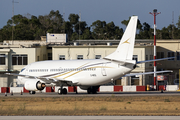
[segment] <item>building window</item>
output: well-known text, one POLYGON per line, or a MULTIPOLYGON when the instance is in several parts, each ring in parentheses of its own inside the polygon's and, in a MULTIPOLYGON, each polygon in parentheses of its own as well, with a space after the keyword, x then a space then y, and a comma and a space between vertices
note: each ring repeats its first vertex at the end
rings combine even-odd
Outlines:
MULTIPOLYGON (((175 53, 173 52, 168 52, 168 57, 174 57, 175 55, 175 53)), ((170 60, 174 60, 174 58, 172 59, 168 59, 170 60)))
POLYGON ((157 59, 164 58, 164 52, 157 52, 157 59))
POLYGON ((12 55, 12 65, 27 65, 28 61, 28 59, 27 55, 12 55))
POLYGON ((178 60, 180 60, 180 52, 176 52, 177 61, 178 60))
POLYGON ((153 60, 153 55, 150 55, 150 60, 153 60))
POLYGON ((52 60, 52 53, 48 53, 48 60, 52 60))
POLYGON ((52 60, 52 53, 48 53, 48 60, 52 60))
POLYGON ((136 60, 137 63, 138 60, 138 55, 133 55, 133 60, 136 60))
POLYGON ((96 54, 95 59, 100 59, 101 57, 101 55, 97 55, 96 54))
POLYGON ((148 56, 147 54, 145 60, 148 60, 148 56))
POLYGON ((83 59, 83 55, 79 55, 78 54, 77 59, 83 59))
POLYGON ((5 59, 6 55, 4 54, 0 54, 0 65, 5 65, 5 59))
POLYGON ((37 61, 40 61, 40 57, 38 55, 37 57, 37 61))
POLYGON ((65 55, 60 55, 59 58, 59 60, 65 60, 65 55))

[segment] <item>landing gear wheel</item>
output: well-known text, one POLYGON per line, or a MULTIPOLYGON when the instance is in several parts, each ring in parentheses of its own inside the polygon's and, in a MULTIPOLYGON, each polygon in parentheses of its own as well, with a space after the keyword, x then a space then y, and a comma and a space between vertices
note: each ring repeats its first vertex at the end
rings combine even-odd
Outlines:
POLYGON ((62 94, 61 89, 60 87, 58 90, 58 94, 62 94))
POLYGON ((87 91, 88 94, 91 94, 91 88, 88 88, 87 91))
POLYGON ((89 94, 97 94, 97 89, 98 91, 99 86, 93 86, 89 88, 88 87, 87 92, 89 94))
POLYGON ((33 91, 29 91, 29 94, 35 94, 37 92, 33 91))
POLYGON ((67 89, 65 88, 61 89, 60 87, 58 90, 58 94, 67 94, 67 89))
POLYGON ((92 89, 92 94, 97 94, 97 90, 96 89, 92 89))
POLYGON ((67 89, 65 88, 63 88, 62 91, 63 94, 67 94, 67 89))

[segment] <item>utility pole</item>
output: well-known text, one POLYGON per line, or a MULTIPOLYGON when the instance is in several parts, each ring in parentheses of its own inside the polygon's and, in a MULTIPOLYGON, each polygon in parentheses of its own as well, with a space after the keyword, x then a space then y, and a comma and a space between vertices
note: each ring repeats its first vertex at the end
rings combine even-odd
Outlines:
POLYGON ((64 28, 63 33, 65 34, 66 33, 65 30, 65 9, 63 9, 63 22, 64 28))
POLYGON ((172 13, 172 39, 174 39, 174 10, 172 13))
POLYGON ((12 0, 12 43, 13 45, 13 40, 14 32, 13 34, 14 28, 14 19, 13 21, 14 13, 14 3, 20 3, 18 2, 14 2, 14 0, 12 0))
MULTIPOLYGON (((150 11, 149 15, 150 14, 154 16, 154 60, 156 59, 156 17, 159 13, 160 14, 160 13, 161 12, 157 13, 157 9, 154 9, 152 14, 150 11)), ((156 89, 156 82, 157 76, 156 72, 157 70, 156 65, 156 61, 154 61, 154 87, 155 91, 156 89)))
POLYGON ((79 41, 80 39, 80 35, 81 29, 80 28, 81 16, 81 11, 79 11, 79 41))

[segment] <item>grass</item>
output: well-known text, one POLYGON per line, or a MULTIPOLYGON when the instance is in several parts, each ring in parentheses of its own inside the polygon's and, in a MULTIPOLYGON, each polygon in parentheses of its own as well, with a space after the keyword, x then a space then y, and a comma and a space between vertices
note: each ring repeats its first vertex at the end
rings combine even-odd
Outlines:
POLYGON ((127 102, 127 104, 131 104, 131 102, 127 102))
POLYGON ((113 95, 109 97, 90 97, 86 96, 82 97, 31 97, 0 97, 0 115, 54 115, 180 115, 179 108, 180 110, 180 96, 144 96, 138 97, 134 96, 130 96, 118 97, 113 95))
POLYGON ((170 100, 169 99, 165 99, 164 102, 170 102, 170 100))

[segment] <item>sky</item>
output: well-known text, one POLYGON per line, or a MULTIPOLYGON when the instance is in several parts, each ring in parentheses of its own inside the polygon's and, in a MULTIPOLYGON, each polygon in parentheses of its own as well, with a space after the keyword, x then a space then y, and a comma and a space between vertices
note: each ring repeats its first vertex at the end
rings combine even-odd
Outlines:
MULTIPOLYGON (((162 14, 157 15, 156 21, 157 23, 157 29, 161 29, 168 26, 172 24, 173 18, 173 10, 174 12, 174 24, 178 23, 178 19, 180 14, 180 0, 14 0, 14 16, 20 14, 25 16, 28 12, 30 14, 38 17, 40 15, 45 15, 49 14, 51 10, 55 10, 53 11, 59 10, 59 11, 62 16, 64 12, 65 14, 65 19, 67 22, 69 14, 74 13, 72 14, 77 14, 81 13, 81 21, 86 21, 89 27, 93 22, 97 20, 106 21, 106 23, 108 23, 112 21, 116 24, 115 25, 121 27, 119 28, 124 28, 125 26, 121 24, 121 21, 126 20, 128 20, 130 16, 135 15, 137 15, 141 23, 147 22, 152 28, 154 23, 153 16, 148 12, 153 12, 153 9, 157 9, 162 14)), ((7 22, 12 16, 13 6, 12 2, 13 0, 0 0, 0 29, 7 24, 7 22)))

